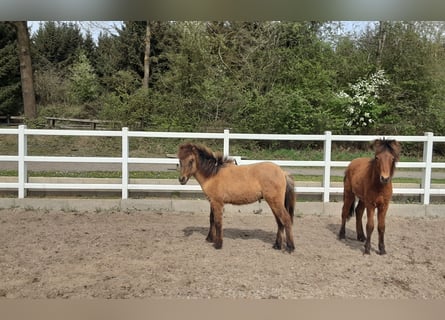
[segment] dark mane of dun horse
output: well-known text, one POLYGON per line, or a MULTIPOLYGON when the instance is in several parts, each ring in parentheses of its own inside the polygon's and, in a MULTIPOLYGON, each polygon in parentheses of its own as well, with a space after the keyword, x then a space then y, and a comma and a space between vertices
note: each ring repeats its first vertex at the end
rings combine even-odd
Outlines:
POLYGON ((179 159, 181 172, 179 178, 180 184, 186 184, 190 177, 194 176, 201 186, 210 203, 210 228, 206 240, 214 243, 215 248, 220 249, 223 241, 222 218, 223 208, 225 203, 238 205, 252 203, 263 198, 268 203, 275 217, 278 227, 274 248, 282 249, 283 234, 286 233, 286 247, 288 251, 294 251, 292 228, 294 209, 296 198, 294 190, 294 181, 277 165, 270 162, 265 162, 249 165, 237 166, 233 160, 223 156, 220 152, 214 152, 205 146, 191 143, 186 143, 179 146, 177 155, 179 159))
POLYGON ((186 154, 194 151, 198 154, 199 158, 200 168, 200 172, 207 178, 208 178, 217 174, 221 168, 230 165, 234 165, 235 163, 234 159, 227 157, 223 156, 222 152, 214 152, 205 146, 199 145, 187 144, 180 148, 178 154, 178 158, 180 159, 186 154))
POLYGON ((359 158, 352 160, 345 172, 344 183, 344 193, 343 198, 344 202, 342 210, 342 223, 339 235, 339 239, 345 239, 345 225, 347 220, 356 213, 356 224, 357 240, 362 241, 366 241, 364 254, 369 254, 371 246, 370 242, 372 233, 374 229, 374 216, 376 208, 377 213, 379 240, 379 254, 386 254, 384 241, 385 225, 385 218, 392 195, 392 178, 394 174, 397 161, 399 160, 400 148, 400 144, 395 140, 377 139, 372 142, 372 146, 375 152, 374 158, 359 158), (366 237, 363 230, 362 219, 365 208, 367 212, 366 237), (355 205, 356 198, 358 198, 358 203, 355 205))

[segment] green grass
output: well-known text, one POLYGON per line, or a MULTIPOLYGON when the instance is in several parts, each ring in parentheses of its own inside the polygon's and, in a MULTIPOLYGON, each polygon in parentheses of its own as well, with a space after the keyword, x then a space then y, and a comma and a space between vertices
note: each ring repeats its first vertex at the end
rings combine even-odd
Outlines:
MULTIPOLYGON (((59 136, 29 136, 28 141, 28 155, 75 156, 84 157, 88 156, 119 157, 121 153, 121 141, 119 137, 81 137, 59 136)), ((232 141, 230 145, 230 154, 234 156, 241 156, 251 160, 284 160, 307 161, 323 161, 323 150, 322 143, 306 142, 297 143, 249 141, 232 141)), ((141 138, 130 138, 130 157, 163 157, 167 154, 175 154, 178 146, 182 141, 181 139, 141 138)), ((121 171, 89 171, 81 172, 59 171, 28 171, 28 177, 58 177, 93 178, 121 178, 121 171)), ((366 144, 360 145, 361 149, 353 145, 350 148, 348 144, 333 144, 331 161, 348 161, 360 157, 372 157, 372 152, 366 148, 366 144)), ((178 173, 174 171, 130 171, 130 178, 161 179, 177 179, 178 173)), ((13 135, 0 135, 0 143, 3 155, 17 155, 17 137, 13 135)), ((418 162, 422 160, 422 152, 407 154, 402 153, 400 161, 418 162)), ((214 150, 222 150, 222 141, 218 140, 206 139, 193 142, 204 143, 214 150)), ((295 179, 299 181, 322 181, 322 175, 296 175, 295 179)), ((420 179, 405 178, 401 177, 393 180, 399 183, 420 183, 420 179)), ((17 176, 17 170, 0 170, 0 176, 17 176)), ((434 162, 445 162, 445 156, 434 155, 434 162)), ((330 181, 339 182, 343 181, 343 176, 331 176, 330 181)), ((445 179, 433 179, 431 183, 445 183, 445 179)))
MULTIPOLYGON (((323 178, 323 176, 319 175, 292 175, 295 181, 313 182, 316 181, 321 182, 323 178)), ((393 180, 394 183, 411 183, 420 184, 422 179, 416 178, 395 177, 393 180)), ((343 176, 331 176, 330 179, 331 182, 343 182, 343 176)), ((433 184, 445 184, 445 179, 433 179, 431 180, 433 184)))
MULTIPOLYGON (((72 156, 85 157, 90 156, 119 157, 121 153, 121 137, 115 137, 38 136, 37 136, 28 136, 28 155, 33 156, 43 155, 54 156, 72 156)), ((272 160, 323 161, 323 144, 319 142, 293 142, 285 143, 271 142, 239 141, 233 140, 230 145, 230 154, 236 156, 242 156, 248 159, 257 160, 272 160)), ((163 157, 167 154, 175 154, 179 144, 184 141, 180 139, 138 138, 132 137, 129 141, 130 157, 163 157)), ((333 143, 331 161, 349 161, 355 158, 372 156, 372 151, 367 148, 366 144, 354 145, 333 143)), ((17 155, 17 135, 0 135, 1 155, 17 155)), ((422 149, 416 152, 402 153, 400 161, 422 161, 422 149)), ((205 139, 191 142, 204 143, 214 150, 222 151, 222 140, 205 139)), ((445 161, 445 156, 434 155, 434 161, 445 161)))
MULTIPOLYGON (((58 171, 28 171, 28 177, 55 177, 78 178, 121 178, 122 176, 120 171, 86 171, 80 172, 58 171)), ((178 173, 174 171, 131 171, 129 175, 131 179, 178 179, 178 173)), ((311 175, 293 174, 294 181, 313 182, 321 182, 324 176, 320 175, 311 175)), ((392 181, 395 183, 413 183, 420 184, 422 179, 416 178, 411 178, 397 177, 392 181)), ((0 170, 0 176, 9 176, 14 177, 18 176, 18 172, 15 170, 0 170)), ((343 182, 343 176, 330 176, 330 182, 343 182)), ((432 179, 432 184, 445 184, 445 179, 432 179)))
MULTIPOLYGON (((56 177, 79 178, 121 178, 122 176, 121 171, 84 171, 80 172, 68 171, 28 171, 28 177, 56 177)), ((173 171, 131 171, 129 174, 130 178, 139 179, 178 179, 178 173, 173 171)), ((0 170, 0 176, 18 176, 18 170, 0 170)))

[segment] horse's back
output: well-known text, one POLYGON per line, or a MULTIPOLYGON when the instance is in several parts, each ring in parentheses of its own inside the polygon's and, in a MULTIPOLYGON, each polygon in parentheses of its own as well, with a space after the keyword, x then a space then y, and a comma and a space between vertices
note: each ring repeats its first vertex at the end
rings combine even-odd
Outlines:
POLYGON ((273 181, 280 181, 280 184, 284 178, 284 182, 286 178, 286 173, 277 165, 271 162, 259 162, 261 163, 252 164, 247 166, 249 171, 254 175, 255 175, 260 179, 266 183, 269 183, 273 181))
POLYGON ((370 163, 372 159, 370 158, 357 158, 353 160, 352 160, 348 166, 345 172, 345 177, 350 178, 358 178, 358 179, 362 178, 369 173, 370 163))
POLYGON ((262 198, 267 199, 278 197, 280 202, 284 202, 284 196, 286 188, 286 173, 278 166, 269 162, 263 162, 255 164, 230 166, 225 167, 219 171, 217 175, 207 181, 202 185, 203 189, 207 196, 219 199, 226 203, 241 204, 250 203, 258 200, 262 198))
POLYGON ((366 181, 368 181, 368 177, 370 172, 370 164, 371 158, 357 158, 352 160, 348 166, 345 172, 344 181, 344 192, 351 192, 355 194, 360 197, 363 195, 366 181))

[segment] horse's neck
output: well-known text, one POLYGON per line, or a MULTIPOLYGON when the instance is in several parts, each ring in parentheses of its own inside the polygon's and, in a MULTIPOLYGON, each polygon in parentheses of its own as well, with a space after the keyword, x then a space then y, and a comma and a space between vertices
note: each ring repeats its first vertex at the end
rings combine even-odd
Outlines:
POLYGON ((202 187, 205 183, 205 182, 209 180, 209 178, 207 178, 198 170, 197 170, 194 175, 195 178, 202 187))

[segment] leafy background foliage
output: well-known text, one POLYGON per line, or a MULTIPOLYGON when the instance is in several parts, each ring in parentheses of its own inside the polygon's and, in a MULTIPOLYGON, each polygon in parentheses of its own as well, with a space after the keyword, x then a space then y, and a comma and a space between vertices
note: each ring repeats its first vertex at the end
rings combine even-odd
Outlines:
MULTIPOLYGON (((432 131, 437 135, 445 135, 445 79, 444 38, 445 22, 401 21, 384 21, 370 24, 360 33, 337 32, 339 25, 335 22, 223 22, 185 21, 179 22, 125 21, 115 34, 102 33, 95 42, 90 33, 83 34, 76 23, 49 22, 42 24, 31 39, 35 86, 40 116, 64 116, 110 120, 123 125, 145 130, 218 131, 226 127, 238 132, 273 133, 321 133, 327 130, 339 133, 374 134, 422 134, 426 131, 432 131), (146 27, 150 28, 149 88, 142 89, 146 27)), ((0 115, 20 114, 22 110, 19 70, 16 49, 15 30, 6 22, 0 22, 0 115)))

